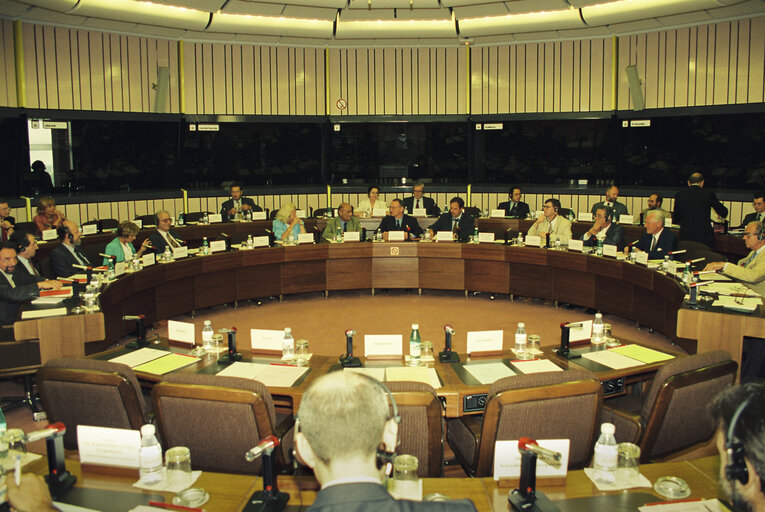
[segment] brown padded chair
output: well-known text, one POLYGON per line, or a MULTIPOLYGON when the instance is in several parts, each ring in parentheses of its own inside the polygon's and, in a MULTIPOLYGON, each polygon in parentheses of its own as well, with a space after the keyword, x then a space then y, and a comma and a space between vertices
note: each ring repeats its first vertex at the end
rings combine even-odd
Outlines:
POLYGON ((95 426, 138 430, 143 425, 149 422, 147 409, 137 380, 131 368, 127 365, 98 360, 61 358, 47 361, 37 374, 37 382, 44 410, 50 423, 61 421, 68 427, 64 438, 64 444, 67 449, 77 449, 77 425, 95 426))
POLYGON ((641 462, 646 462, 687 448, 710 439, 716 429, 706 414, 707 403, 715 394, 734 382, 737 370, 737 363, 731 360, 728 352, 720 350, 674 359, 660 368, 643 394, 630 395, 608 400, 602 411, 602 421, 615 423, 617 442, 633 442, 641 447, 641 462))
POLYGON ((419 462, 418 473, 420 477, 443 477, 443 438, 444 428, 443 407, 435 391, 430 385, 419 382, 385 382, 395 400, 402 420, 399 426, 399 437, 400 443, 396 450, 398 454, 408 454, 416 456, 419 462))
POLYGON ((160 433, 166 448, 183 445, 190 449, 193 468, 208 471, 251 474, 261 474, 261 458, 249 463, 245 459, 245 453, 267 436, 274 435, 281 440, 281 446, 275 450, 276 471, 280 472, 286 469, 293 444, 294 417, 290 414, 278 419, 270 393, 262 382, 241 378, 199 374, 179 374, 169 374, 152 389, 152 402, 160 433))
POLYGON ((39 370, 41 361, 38 340, 14 341, 12 326, 0 326, 0 333, 2 337, 0 341, 0 379, 20 377, 24 378, 24 396, 6 396, 0 397, 0 403, 4 412, 17 407, 27 406, 36 411, 36 399, 33 386, 33 375, 39 370))
POLYGON ((483 416, 467 416, 447 421, 447 439, 464 470, 471 476, 487 477, 493 474, 495 440, 516 440, 524 436, 536 439, 570 439, 569 468, 580 468, 586 465, 591 455, 601 411, 603 389, 592 372, 585 370, 573 370, 512 376, 501 379, 490 386, 483 416))

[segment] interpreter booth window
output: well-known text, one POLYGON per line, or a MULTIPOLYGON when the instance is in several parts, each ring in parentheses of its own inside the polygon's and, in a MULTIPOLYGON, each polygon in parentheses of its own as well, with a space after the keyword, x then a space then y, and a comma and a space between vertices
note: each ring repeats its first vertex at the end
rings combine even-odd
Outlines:
POLYGON ((27 130, 29 149, 29 162, 27 166, 27 170, 24 174, 22 188, 25 194, 33 197, 52 194, 53 192, 62 190, 63 186, 67 181, 67 172, 71 167, 71 140, 70 123, 66 121, 42 119, 28 119, 27 124, 27 130))

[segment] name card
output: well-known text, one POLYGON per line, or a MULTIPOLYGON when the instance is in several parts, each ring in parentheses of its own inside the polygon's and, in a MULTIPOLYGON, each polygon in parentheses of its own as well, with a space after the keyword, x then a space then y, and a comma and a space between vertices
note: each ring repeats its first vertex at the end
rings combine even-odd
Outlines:
POLYGON ((634 215, 626 215, 624 214, 619 217, 618 222, 620 224, 628 224, 630 225, 635 223, 634 220, 634 215))
POLYGON ((593 217, 591 212, 579 212, 577 215, 577 220, 580 221, 585 222, 589 222, 593 221, 593 217))
POLYGON ((676 275, 678 270, 678 262, 677 262, 673 260, 669 260, 668 265, 668 273, 671 275, 676 275))
POLYGON ((311 233, 300 233, 298 236, 298 244, 314 243, 314 235, 311 233))
POLYGON ((642 251, 636 253, 635 262, 644 265, 648 265, 648 257, 649 253, 642 251))
POLYGON ((407 234, 403 231, 389 231, 388 234, 388 241, 393 242, 401 242, 405 241, 405 234, 407 234))
MULTIPOLYGON (((504 478, 519 478, 521 470, 521 454, 518 448, 518 440, 510 440, 508 441, 497 441, 495 444, 494 471, 493 472, 495 481, 504 478)), ((556 439, 554 440, 536 440, 539 446, 561 454, 561 465, 557 468, 547 464, 541 459, 537 459, 537 466, 536 473, 537 477, 565 477, 567 473, 570 447, 570 439, 556 439)))
POLYGON ((298 218, 305 218, 306 216, 306 211, 304 210, 296 210, 296 214, 298 218))
POLYGON ((467 333, 467 353, 486 352, 493 352, 502 351, 503 347, 503 330, 495 330, 493 331, 475 331, 467 333))
POLYGON ((359 242, 360 240, 360 232, 350 231, 344 233, 343 238, 345 242, 359 242))
POLYGON ((139 229, 143 227, 143 223, 141 219, 136 219, 132 221, 135 224, 139 227, 139 229))
POLYGON ((97 225, 95 224, 88 224, 82 226, 82 233, 83 235, 96 234, 97 232, 97 225))
POLYGON ((143 255, 142 260, 143 266, 150 266, 155 264, 156 262, 156 257, 154 253, 151 253, 143 255))
POLYGON ((209 223, 218 223, 222 222, 222 216, 219 212, 218 214, 210 214, 208 215, 209 223))
POLYGON ((284 333, 282 330, 251 329, 251 348, 254 350, 282 351, 282 344, 284 333))
POLYGON ((491 232, 485 233, 487 232, 479 232, 479 242, 482 242, 493 243, 495 239, 495 234, 491 232))
POLYGON ((364 349, 365 357, 376 356, 403 356, 403 335, 364 335, 364 349))
POLYGON ((413 211, 412 215, 416 217, 427 217, 427 212, 425 208, 414 208, 413 211))
POLYGON ((372 216, 375 217, 384 217, 386 216, 388 211, 385 209, 379 209, 375 208, 372 212, 372 216))
POLYGON ((212 252, 216 252, 225 251, 226 249, 226 241, 224 240, 215 240, 217 241, 212 241, 210 244, 210 251, 212 252))
POLYGON ((586 320, 588 321, 575 322, 570 326, 569 339, 570 342, 586 340, 590 340, 592 336, 592 328, 593 320, 586 320))
POLYGON ((193 323, 168 320, 168 339, 194 345, 195 343, 195 326, 193 323))
POLYGON ((264 211, 258 212, 254 212, 253 210, 252 215, 252 220, 266 220, 266 212, 264 211))
POLYGON ((42 239, 46 241, 55 240, 58 238, 56 229, 50 229, 46 230, 42 230, 42 239))
POLYGON ((665 224, 666 226, 670 226, 673 225, 672 218, 670 217, 666 217, 665 220, 665 224))
POLYGON ((453 242, 454 240, 454 233, 450 231, 440 231, 436 233, 435 241, 440 242, 453 242))
POLYGON ((188 247, 184 246, 176 248, 173 249, 173 257, 176 259, 184 258, 188 256, 188 247))
POLYGON ((268 247, 269 243, 269 237, 267 236, 255 236, 257 237, 253 237, 253 247, 268 247))
POLYGON ((603 255, 615 258, 617 257, 617 246, 609 244, 604 244, 603 249, 603 255))
POLYGON ((127 468, 138 468, 141 439, 140 432, 136 430, 109 428, 81 425, 77 425, 77 438, 80 463, 127 468))
POLYGON ((127 268, 127 263, 125 262, 119 262, 115 264, 115 277, 117 277, 122 275, 126 272, 127 268))
POLYGON ((529 246, 540 247, 541 245, 541 238, 542 237, 538 236, 527 235, 525 241, 525 245, 529 246))
POLYGON ((491 210, 490 211, 490 218, 504 218, 505 216, 505 210, 503 209, 493 209, 491 210))
POLYGON ((583 242, 584 241, 572 238, 569 241, 568 245, 568 249, 571 251, 575 251, 582 252, 583 250, 583 242))

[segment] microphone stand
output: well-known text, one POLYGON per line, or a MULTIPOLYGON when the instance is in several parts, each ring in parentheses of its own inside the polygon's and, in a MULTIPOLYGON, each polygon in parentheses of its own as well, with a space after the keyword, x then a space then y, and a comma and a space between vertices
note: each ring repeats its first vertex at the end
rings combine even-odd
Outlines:
POLYGON ((243 509, 243 512, 280 512, 284 510, 289 499, 289 494, 279 491, 276 476, 274 472, 272 454, 274 447, 262 453, 263 485, 263 490, 254 492, 243 509))
POLYGON ((63 436, 67 430, 63 426, 57 432, 46 438, 46 448, 48 460, 49 474, 45 477, 48 483, 49 490, 53 499, 57 500, 64 496, 68 490, 76 481, 76 477, 67 471, 65 465, 65 454, 63 440, 63 436))
POLYGON ((128 349, 137 349, 145 347, 149 345, 147 338, 146 340, 145 331, 144 319, 143 315, 138 315, 136 322, 137 336, 136 340, 129 342, 124 346, 128 349))
POLYGON ((560 323, 561 333, 561 338, 560 347, 557 349, 555 349, 556 353, 561 357, 569 360, 574 359, 580 358, 581 355, 572 353, 570 349, 570 325, 567 323, 560 323))
POLYGON ((439 361, 447 363, 455 363, 460 361, 459 355, 455 352, 452 351, 452 336, 454 333, 454 329, 447 325, 444 326, 445 336, 445 341, 444 350, 439 353, 439 361))
POLYGON ((345 331, 346 339, 346 347, 347 353, 340 356, 339 362, 343 368, 353 368, 362 366, 361 362, 359 358, 353 356, 353 338, 355 331, 351 329, 345 331))
POLYGON ((236 333, 237 331, 235 327, 229 329, 220 329, 220 332, 226 332, 228 335, 228 353, 224 356, 223 356, 218 360, 218 364, 222 364, 226 365, 231 364, 242 359, 242 355, 237 352, 236 341, 236 333))
POLYGON ((510 492, 508 499, 512 510, 516 512, 559 512, 560 509, 548 498, 541 492, 536 492, 536 467, 538 455, 525 445, 522 448, 519 441, 519 450, 521 454, 521 468, 519 484, 518 488, 510 492))

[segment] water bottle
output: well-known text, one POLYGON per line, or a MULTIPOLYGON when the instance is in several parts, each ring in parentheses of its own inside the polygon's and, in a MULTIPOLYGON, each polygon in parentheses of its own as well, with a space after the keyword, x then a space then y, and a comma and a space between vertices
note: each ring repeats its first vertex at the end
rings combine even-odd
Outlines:
POLYGON ((283 353, 282 358, 284 360, 295 360, 295 344, 294 339, 291 333, 291 328, 287 327, 284 330, 284 334, 282 346, 283 353))
POLYGON ((477 226, 475 226, 473 235, 472 240, 473 243, 478 243, 479 237, 479 231, 477 226))
POLYGON ((380 229, 377 229, 375 235, 375 240, 377 241, 381 241, 382 239, 382 233, 380 229))
POLYGON ((178 216, 177 221, 177 225, 179 226, 183 226, 185 222, 184 215, 184 213, 179 213, 178 216))
POLYGON ((4 437, 5 433, 7 429, 7 425, 6 420, 4 414, 0 408, 0 460, 5 459, 8 454, 9 446, 4 437))
POLYGON ((339 243, 339 242, 343 242, 343 234, 342 227, 339 225, 338 225, 336 234, 335 241, 339 243))
POLYGON ((515 335, 515 344, 514 351, 516 354, 518 356, 525 353, 527 344, 527 335, 525 327, 525 323, 521 322, 518 325, 515 335))
POLYGON ((602 256, 603 254, 603 240, 599 238, 597 241, 596 254, 598 256, 602 256))
POLYGON ((661 265, 661 271, 666 272, 668 271, 669 263, 669 255, 665 255, 664 258, 664 259, 661 265))
POLYGON ((204 237, 203 240, 202 247, 202 251, 203 255, 208 255, 209 253, 209 245, 207 237, 204 237))
POLYGON ((141 482, 149 485, 157 483, 162 480, 162 450, 155 435, 155 425, 148 424, 141 427, 141 447, 139 453, 139 473, 141 482))
POLYGON ((163 259, 166 261, 171 261, 173 260, 173 256, 170 247, 168 246, 170 245, 166 246, 164 251, 163 254, 163 259))
POLYGON ((205 320, 204 325, 202 331, 202 335, 203 349, 207 351, 211 349, 213 345, 213 337, 214 331, 211 325, 211 320, 205 320))
POLYGON ((113 261, 111 258, 108 260, 107 267, 107 278, 110 280, 115 278, 115 270, 113 261))
POLYGON ((683 281, 686 285, 690 285, 691 281, 691 263, 690 261, 686 261, 684 270, 683 275, 683 281))
POLYGON ((209 216, 207 212, 205 212, 202 220, 204 225, 205 224, 209 224, 209 216))
POLYGON ((595 319, 592 326, 592 335, 591 340, 592 344, 600 344, 604 342, 603 332, 604 328, 602 317, 602 313, 596 313, 595 319))
POLYGON ((248 235, 248 237, 246 243, 247 248, 252 249, 254 246, 254 242, 252 236, 253 235, 248 235))
POLYGON ((518 247, 523 246, 523 237, 522 233, 519 232, 517 239, 517 245, 520 246, 518 247))
POLYGON ((595 480, 600 483, 604 483, 608 484, 614 482, 618 459, 618 450, 616 441, 614 436, 615 430, 614 424, 610 423, 603 423, 601 426, 601 433, 594 448, 593 467, 595 471, 595 480))
POLYGON ((415 366, 420 364, 422 342, 421 344, 421 338, 419 330, 419 325, 415 323, 411 327, 412 329, 410 334, 409 345, 410 361, 410 365, 415 366))
POLYGON ((632 246, 629 253, 629 261, 633 263, 635 263, 637 256, 637 248, 634 246, 632 246))

